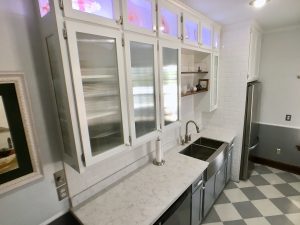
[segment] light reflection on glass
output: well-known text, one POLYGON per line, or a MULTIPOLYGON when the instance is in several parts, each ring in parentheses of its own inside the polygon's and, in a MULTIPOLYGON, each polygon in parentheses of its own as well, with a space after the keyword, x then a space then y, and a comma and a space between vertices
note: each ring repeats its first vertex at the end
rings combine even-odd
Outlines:
POLYGON ((197 42, 198 40, 198 25, 197 23, 190 20, 186 19, 184 24, 185 34, 185 38, 193 42, 197 42))
POLYGON ((211 29, 210 29, 207 27, 203 26, 202 29, 202 44, 206 46, 211 46, 212 44, 212 33, 211 29))
POLYGON ((112 19, 114 18, 113 5, 113 0, 72 0, 72 8, 79 11, 100 16, 107 18, 112 19))
POLYGON ((178 18, 177 14, 170 11, 164 8, 161 8, 160 12, 161 18, 161 25, 160 29, 162 32, 170 35, 176 37, 178 36, 178 18))
POLYGON ((49 0, 39 0, 39 5, 40 13, 41 17, 43 17, 50 12, 50 9, 49 0))
POLYGON ((164 124, 167 125, 176 121, 179 119, 178 112, 179 112, 178 99, 178 53, 177 49, 163 48, 163 66, 162 71, 163 81, 163 85, 164 111, 164 124))
POLYGON ((150 30, 155 28, 153 24, 152 5, 151 1, 149 0, 128 0, 127 2, 128 22, 136 26, 150 30))

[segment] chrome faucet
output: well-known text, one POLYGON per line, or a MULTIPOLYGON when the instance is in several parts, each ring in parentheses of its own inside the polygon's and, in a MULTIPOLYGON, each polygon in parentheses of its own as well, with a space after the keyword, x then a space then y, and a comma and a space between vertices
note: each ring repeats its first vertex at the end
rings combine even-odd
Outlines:
POLYGON ((193 123, 195 126, 198 134, 199 132, 200 134, 200 130, 198 126, 195 121, 191 120, 189 120, 186 124, 186 129, 185 138, 184 142, 187 143, 191 140, 191 135, 188 135, 188 125, 189 123, 193 123))

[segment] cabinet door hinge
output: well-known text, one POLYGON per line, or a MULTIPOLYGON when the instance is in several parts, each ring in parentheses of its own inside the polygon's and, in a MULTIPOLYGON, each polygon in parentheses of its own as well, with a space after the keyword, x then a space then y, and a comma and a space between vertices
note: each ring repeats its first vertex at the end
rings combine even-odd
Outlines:
POLYGON ((81 157, 82 162, 84 165, 85 167, 86 163, 86 162, 84 154, 82 154, 81 157))
POLYGON ((159 51, 159 41, 157 44, 157 51, 159 51))
POLYGON ((156 12, 158 12, 158 4, 156 2, 155 7, 156 12))
POLYGON ((59 5, 60 9, 64 9, 63 0, 59 0, 59 5))
POLYGON ((183 15, 181 15, 180 20, 182 24, 183 22, 183 15))
POLYGON ((116 23, 119 25, 123 25, 123 16, 120 16, 118 20, 116 20, 116 23))
POLYGON ((125 45, 125 41, 123 37, 122 39, 122 47, 126 46, 125 45))
POLYGON ((64 26, 63 31, 63 35, 64 39, 67 39, 68 37, 66 28, 64 26))

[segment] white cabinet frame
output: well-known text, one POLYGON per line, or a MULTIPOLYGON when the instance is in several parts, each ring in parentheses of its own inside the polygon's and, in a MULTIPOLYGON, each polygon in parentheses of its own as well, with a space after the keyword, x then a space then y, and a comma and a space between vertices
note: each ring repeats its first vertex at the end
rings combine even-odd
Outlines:
POLYGON ((159 90, 158 67, 157 63, 158 61, 157 55, 158 57, 157 46, 157 38, 148 37, 141 35, 129 33, 124 34, 125 42, 125 58, 126 62, 127 80, 128 103, 129 109, 129 114, 130 128, 132 147, 136 147, 156 138, 160 129, 160 119, 159 90), (147 44, 153 45, 154 63, 154 86, 155 84, 154 91, 155 95, 156 121, 156 130, 142 136, 138 138, 136 137, 135 122, 134 111, 133 92, 133 88, 131 74, 131 65, 130 42, 132 41, 147 44))
POLYGON ((127 21, 128 17, 127 6, 127 0, 121 0, 122 2, 123 23, 124 29, 130 31, 144 34, 152 36, 156 36, 157 35, 157 31, 156 14, 156 1, 154 0, 148 0, 151 2, 152 6, 152 22, 153 26, 151 30, 148 30, 144 28, 136 26, 132 24, 131 24, 127 21))
POLYGON ((213 53, 211 57, 212 57, 212 64, 211 73, 210 88, 211 86, 210 95, 211 95, 210 102, 210 111, 212 111, 218 108, 218 104, 219 90, 219 73, 220 63, 219 54, 217 53, 213 53), (218 67, 215 75, 215 56, 219 57, 218 58, 218 67), (214 104, 214 98, 216 98, 216 104, 214 104), (214 80, 217 80, 216 85, 215 84, 214 80), (215 92, 214 92, 216 89, 216 97, 214 94, 215 92))
POLYGON ((123 60, 122 37, 121 32, 115 30, 109 29, 102 27, 66 21, 66 27, 68 36, 67 40, 69 48, 69 55, 72 72, 73 83, 76 101, 77 114, 78 118, 81 137, 82 147, 85 158, 85 165, 88 166, 108 158, 114 155, 127 149, 128 148, 127 144, 129 143, 127 112, 125 82, 125 75, 122 74, 122 71, 125 71, 123 60), (82 79, 77 45, 76 32, 86 33, 89 34, 108 37, 116 39, 117 58, 118 66, 118 73, 120 92, 120 96, 122 119, 124 142, 124 144, 109 150, 98 155, 93 156, 90 142, 85 105, 83 90, 82 79))
POLYGON ((113 0, 114 18, 112 19, 107 18, 99 16, 89 13, 82 12, 78 10, 73 9, 72 6, 72 0, 63 0, 64 12, 65 17, 76 19, 93 23, 95 23, 107 26, 118 28, 120 28, 120 21, 119 21, 121 17, 120 4, 119 0, 113 0))
POLYGON ((174 44, 167 41, 160 40, 159 43, 159 70, 160 94, 160 120, 162 131, 175 128, 181 126, 181 75, 181 48, 180 44, 174 44), (163 78, 162 74, 163 62, 163 48, 167 48, 174 49, 178 51, 178 72, 177 70, 178 75, 177 76, 178 80, 177 84, 178 90, 178 97, 177 95, 178 101, 178 121, 174 122, 171 124, 165 126, 164 123, 164 108, 163 87, 163 78))
POLYGON ((179 8, 165 0, 158 0, 158 6, 157 4, 158 9, 157 16, 158 19, 157 20, 158 27, 157 28, 159 37, 175 41, 181 42, 182 37, 182 33, 181 16, 181 12, 180 8, 179 8), (161 17, 160 10, 161 8, 165 8, 176 14, 177 14, 178 18, 178 25, 177 23, 178 28, 178 32, 177 37, 174 37, 164 33, 160 30, 161 24, 161 17))
POLYGON ((213 45, 213 27, 210 23, 203 21, 201 21, 200 25, 200 29, 199 34, 200 32, 200 47, 202 48, 211 50, 213 45), (208 28, 211 32, 211 45, 209 46, 205 46, 203 43, 202 28, 204 27, 208 28))

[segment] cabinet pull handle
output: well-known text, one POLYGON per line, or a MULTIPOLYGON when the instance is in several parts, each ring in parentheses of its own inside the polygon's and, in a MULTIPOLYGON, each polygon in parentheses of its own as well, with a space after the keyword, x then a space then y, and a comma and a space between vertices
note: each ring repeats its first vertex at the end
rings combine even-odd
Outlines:
POLYGON ((203 182, 203 180, 201 180, 197 183, 197 187, 201 185, 203 182))

